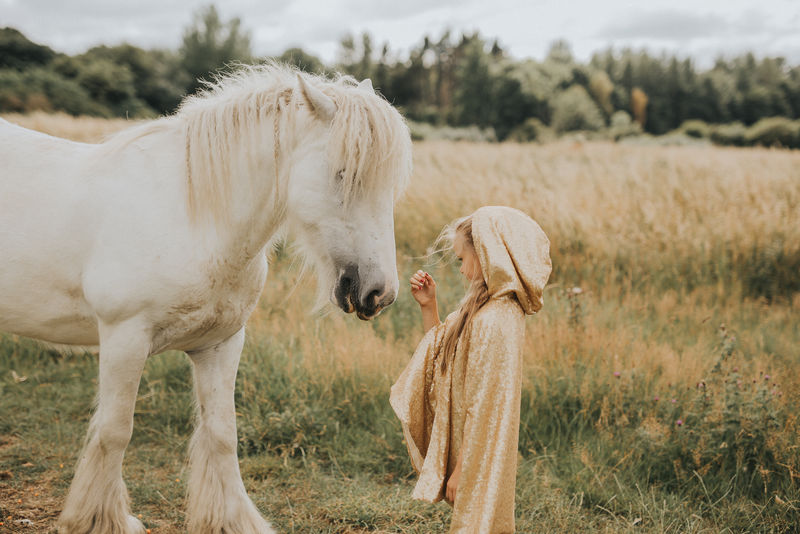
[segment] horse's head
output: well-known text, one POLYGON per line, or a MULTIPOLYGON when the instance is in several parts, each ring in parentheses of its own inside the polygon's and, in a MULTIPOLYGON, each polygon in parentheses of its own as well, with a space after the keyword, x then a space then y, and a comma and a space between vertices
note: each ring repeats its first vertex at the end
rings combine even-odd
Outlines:
POLYGON ((287 218, 291 235, 314 266, 318 275, 321 293, 348 314, 355 311, 362 320, 370 319, 395 300, 399 285, 396 264, 393 215, 394 200, 407 181, 411 170, 411 144, 408 129, 399 113, 372 90, 371 83, 367 80, 358 85, 345 79, 336 83, 324 82, 298 75, 298 85, 294 98, 299 114, 293 126, 287 197, 287 218))

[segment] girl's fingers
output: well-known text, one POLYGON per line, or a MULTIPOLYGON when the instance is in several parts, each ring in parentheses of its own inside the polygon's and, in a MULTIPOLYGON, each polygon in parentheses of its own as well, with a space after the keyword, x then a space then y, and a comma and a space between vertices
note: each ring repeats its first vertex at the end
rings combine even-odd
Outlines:
POLYGON ((409 279, 409 283, 411 284, 413 290, 419 290, 423 288, 428 285, 433 285, 434 283, 432 276, 428 273, 422 270, 418 270, 417 272, 412 275, 409 279))

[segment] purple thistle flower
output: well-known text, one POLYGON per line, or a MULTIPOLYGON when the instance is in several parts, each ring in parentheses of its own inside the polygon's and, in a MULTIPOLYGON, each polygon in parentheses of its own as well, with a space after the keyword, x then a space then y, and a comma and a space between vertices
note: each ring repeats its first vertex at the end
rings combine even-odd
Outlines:
POLYGON ((676 425, 680 427, 681 426, 683 425, 683 421, 680 419, 679 419, 676 421, 676 425))
POLYGON ((654 401, 659 401, 660 399, 660 397, 658 396, 654 396, 654 400, 653 398, 654 401))
POLYGON ((765 380, 768 381, 770 380, 770 375, 768 374, 767 373, 764 377, 765 380))
POLYGON ((675 398, 672 398, 671 401, 671 403, 675 404, 677 402, 675 398))
POLYGON ((617 378, 619 378, 621 375, 622 374, 618 371, 616 371, 612 374, 617 378))

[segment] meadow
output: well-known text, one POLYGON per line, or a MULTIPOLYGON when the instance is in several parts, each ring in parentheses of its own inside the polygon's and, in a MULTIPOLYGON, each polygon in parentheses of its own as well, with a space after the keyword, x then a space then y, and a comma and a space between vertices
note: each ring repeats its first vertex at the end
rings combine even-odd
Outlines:
MULTIPOLYGON (((642 146, 566 141, 546 144, 424 142, 415 144, 414 177, 395 214, 401 292, 396 303, 370 324, 335 311, 313 314, 314 280, 302 274, 288 244, 274 251, 267 289, 250 321, 236 388, 240 466, 252 500, 280 532, 333 533, 377 532, 446 533, 450 508, 410 500, 414 477, 398 423, 388 403, 389 388, 423 334, 419 314, 404 282, 418 267, 428 269, 438 281, 442 313, 452 310, 465 289, 454 264, 422 257, 444 224, 485 204, 516 206, 534 217, 550 237, 554 269, 541 313, 527 320, 516 510, 518 532, 687 532, 800 532, 800 454, 798 434, 800 335, 800 151, 748 148, 642 146)), ((29 340, 4 335, 0 341, 0 532, 51 532, 72 474, 96 393, 97 356, 87 352, 60 353, 29 340)), ((140 387, 133 438, 123 467, 134 510, 153 533, 183 532, 185 458, 193 415, 190 366, 185 354, 168 353, 150 358, 140 387)), ((41 115, 9 115, 4 118, 56 135, 93 143, 129 122, 41 115)))

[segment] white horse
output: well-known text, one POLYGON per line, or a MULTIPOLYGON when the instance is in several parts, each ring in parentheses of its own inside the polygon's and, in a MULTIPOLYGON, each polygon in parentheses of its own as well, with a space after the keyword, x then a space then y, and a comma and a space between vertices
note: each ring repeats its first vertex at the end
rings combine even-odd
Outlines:
POLYGON ((411 144, 408 129, 400 114, 373 91, 368 79, 358 84, 347 76, 334 80, 302 74, 281 65, 246 68, 217 82, 200 96, 187 98, 176 115, 127 129, 101 145, 78 144, 0 122, 0 330, 59 344, 100 345, 98 403, 59 522, 59 531, 71 534, 144 533, 143 524, 130 514, 127 491, 121 473, 123 455, 132 433, 135 398, 146 357, 170 349, 187 351, 193 363, 197 410, 196 427, 190 446, 187 523, 188 532, 208 534, 273 532, 247 495, 239 473, 234 404, 234 383, 244 339, 244 326, 261 293, 267 273, 266 251, 287 232, 313 265, 322 291, 344 311, 368 320, 394 301, 398 288, 393 227, 393 203, 411 173, 411 144))

